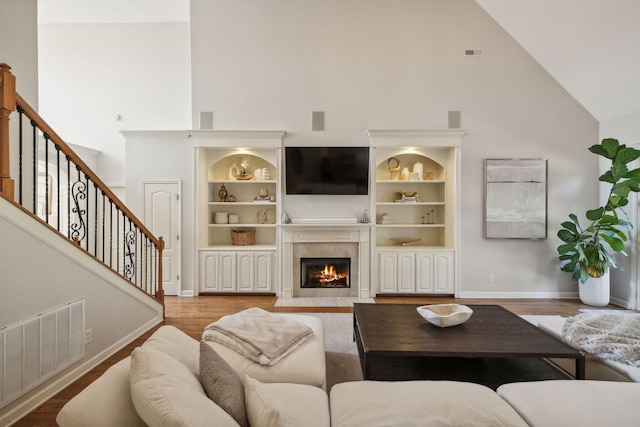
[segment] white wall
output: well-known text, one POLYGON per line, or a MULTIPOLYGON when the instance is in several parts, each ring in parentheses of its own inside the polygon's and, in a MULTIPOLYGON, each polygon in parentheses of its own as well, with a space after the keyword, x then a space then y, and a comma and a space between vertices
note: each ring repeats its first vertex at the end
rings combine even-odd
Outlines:
POLYGON ((39 72, 41 90, 40 114, 65 141, 102 151, 97 172, 105 183, 111 186, 124 185, 124 140, 119 131, 123 129, 180 129, 189 127, 191 122, 190 107, 191 72, 190 65, 190 31, 188 22, 155 22, 151 23, 43 24, 39 26, 40 61, 39 72))
POLYGON ((16 87, 21 96, 31 105, 37 109, 38 105, 38 89, 37 74, 38 68, 37 23, 36 19, 37 11, 37 0, 0 0, 0 63, 6 63, 12 67, 12 72, 16 77, 16 87))
POLYGON ((555 249, 560 242, 555 235, 560 224, 572 211, 585 211, 598 201, 592 185, 597 179, 597 161, 586 147, 598 142, 598 123, 472 0, 350 0, 324 0, 255 2, 246 0, 193 0, 191 13, 193 90, 192 126, 201 111, 214 111, 214 129, 272 129, 287 130, 286 145, 320 144, 367 145, 366 129, 426 129, 447 127, 447 110, 461 110, 463 128, 469 129, 462 146, 461 295, 519 297, 573 295, 577 291, 568 274, 560 272, 555 249), (483 240, 483 158, 547 158, 549 162, 548 217, 548 236, 547 240, 483 240), (326 111, 326 131, 311 133, 311 111, 326 111), (464 49, 485 49, 484 58, 464 58, 464 49), (489 273, 495 276, 495 284, 486 283, 489 273))

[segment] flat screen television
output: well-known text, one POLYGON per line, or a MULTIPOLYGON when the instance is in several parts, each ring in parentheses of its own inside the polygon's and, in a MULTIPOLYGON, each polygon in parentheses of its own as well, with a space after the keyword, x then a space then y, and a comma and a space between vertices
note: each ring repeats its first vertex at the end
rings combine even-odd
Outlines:
POLYGON ((286 194, 295 195, 367 195, 369 179, 369 147, 351 147, 285 147, 285 180, 286 194))

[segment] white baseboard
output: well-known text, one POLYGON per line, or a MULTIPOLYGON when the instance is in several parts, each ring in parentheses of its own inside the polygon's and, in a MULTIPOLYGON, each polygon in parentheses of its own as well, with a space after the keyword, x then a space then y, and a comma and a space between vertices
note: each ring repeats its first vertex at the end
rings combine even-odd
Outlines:
POLYGON ((578 299, 578 292, 471 292, 459 291, 456 296, 457 298, 461 298, 508 299, 578 299))

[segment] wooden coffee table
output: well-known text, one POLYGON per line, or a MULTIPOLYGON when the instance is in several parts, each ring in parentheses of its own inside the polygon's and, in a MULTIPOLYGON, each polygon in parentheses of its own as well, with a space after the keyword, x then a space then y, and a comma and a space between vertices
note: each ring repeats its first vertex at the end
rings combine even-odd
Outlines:
POLYGON ((355 303, 353 308, 354 322, 354 338, 357 344, 364 379, 383 380, 442 379, 476 382, 494 388, 507 382, 572 378, 569 374, 556 368, 544 359, 549 358, 575 358, 576 367, 575 379, 585 379, 585 358, 583 353, 498 305, 467 305, 475 312, 467 322, 453 327, 441 328, 430 324, 417 313, 416 308, 420 305, 406 304, 363 304, 355 303))

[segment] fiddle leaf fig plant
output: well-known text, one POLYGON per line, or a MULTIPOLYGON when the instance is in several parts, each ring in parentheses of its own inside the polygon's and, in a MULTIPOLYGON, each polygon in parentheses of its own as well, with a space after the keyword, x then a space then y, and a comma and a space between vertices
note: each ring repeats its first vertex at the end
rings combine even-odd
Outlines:
POLYGON ((612 184, 606 203, 602 206, 585 212, 588 226, 583 228, 575 214, 569 214, 570 221, 563 222, 557 235, 563 242, 557 249, 560 261, 564 262, 560 270, 572 273, 573 280, 577 282, 586 282, 589 277, 602 277, 610 267, 616 268, 614 256, 617 252, 625 255, 624 246, 628 239, 627 234, 633 227, 627 219, 627 214, 623 209, 629 202, 628 197, 630 192, 640 192, 640 168, 629 170, 627 165, 640 157, 640 150, 620 144, 616 139, 609 138, 589 148, 590 152, 611 160, 611 168, 599 177, 599 181, 612 184))

